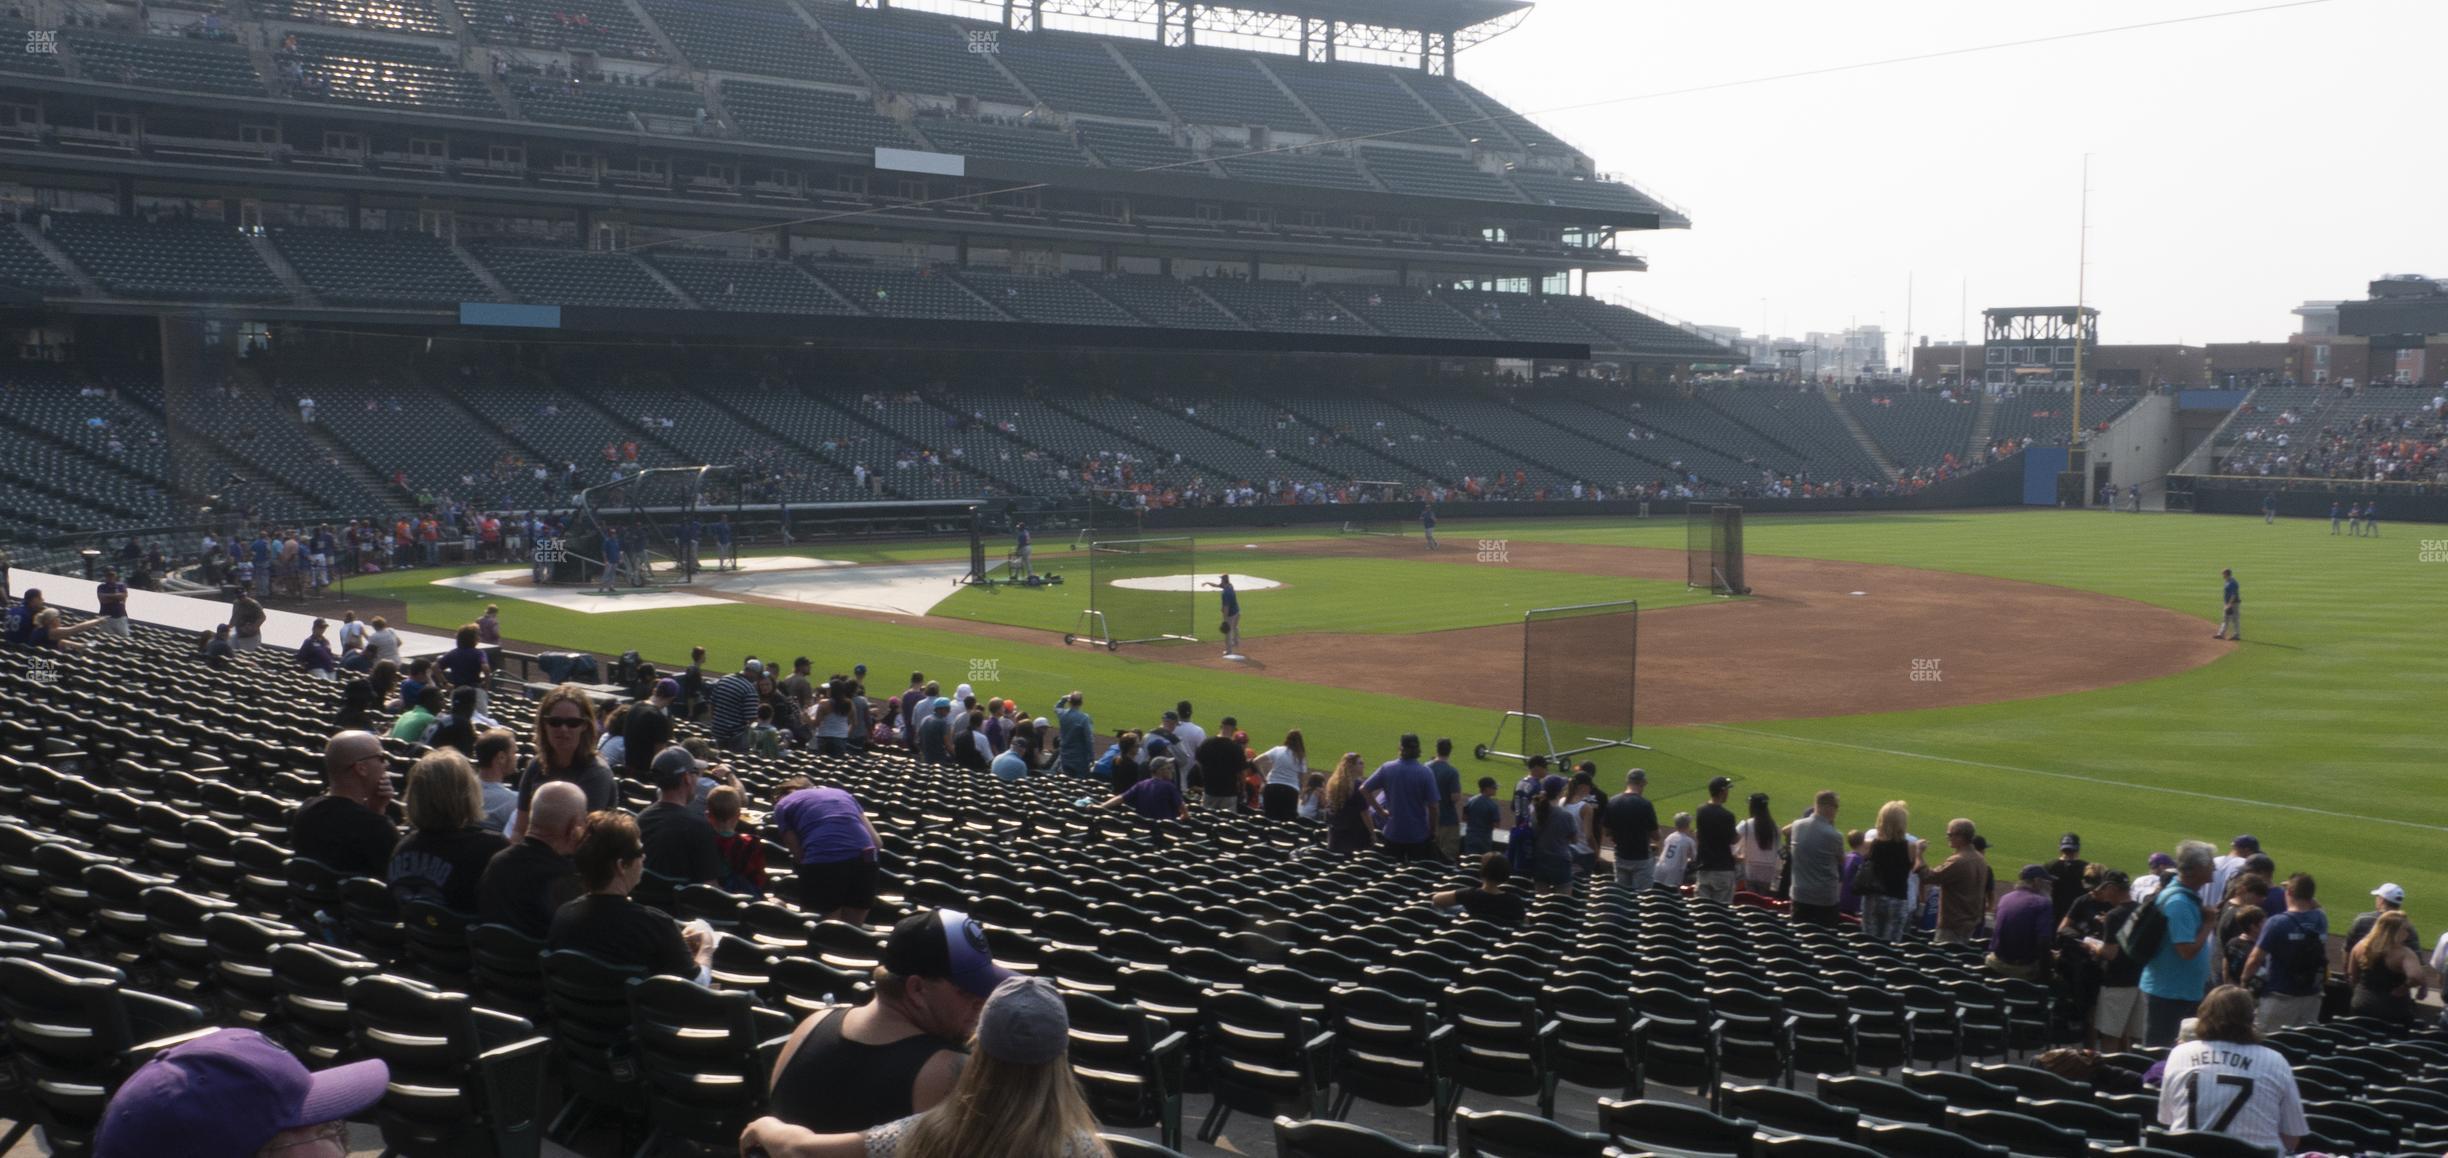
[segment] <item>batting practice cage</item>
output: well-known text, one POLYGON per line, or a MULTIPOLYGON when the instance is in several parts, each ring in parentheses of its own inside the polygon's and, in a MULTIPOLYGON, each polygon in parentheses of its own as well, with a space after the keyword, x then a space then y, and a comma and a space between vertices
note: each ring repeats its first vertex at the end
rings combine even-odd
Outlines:
POLYGON ((1638 647, 1638 602, 1627 600, 1529 610, 1523 618, 1522 692, 1520 709, 1501 716, 1493 739, 1475 749, 1479 758, 1523 759, 1542 754, 1556 761, 1600 749, 1647 749, 1634 741, 1638 647), (1578 746, 1559 745, 1557 735, 1581 737, 1578 746), (1517 747, 1505 747, 1508 728, 1516 730, 1517 747))
POLYGON ((1747 595, 1750 591, 1744 579, 1743 510, 1739 505, 1694 503, 1687 506, 1687 588, 1706 589, 1719 596, 1747 595))
POLYGON ((1093 541, 1088 544, 1089 605, 1079 616, 1075 629, 1064 636, 1065 644, 1080 642, 1113 650, 1123 643, 1197 642, 1196 620, 1200 594, 1194 538, 1186 536, 1093 541))
POLYGON ((566 558, 554 571, 556 581, 598 583, 603 573, 607 539, 616 534, 621 548, 617 584, 634 587, 691 583, 699 571, 723 567, 712 524, 729 508, 706 504, 708 490, 734 469, 724 465, 648 469, 580 492, 563 548, 566 558))

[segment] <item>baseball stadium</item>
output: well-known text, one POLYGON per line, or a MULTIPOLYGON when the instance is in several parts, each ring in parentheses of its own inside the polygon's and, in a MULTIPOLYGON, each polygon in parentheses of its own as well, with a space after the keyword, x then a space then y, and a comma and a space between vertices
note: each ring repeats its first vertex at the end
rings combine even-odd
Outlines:
POLYGON ((2431 942, 2448 911, 2438 620, 2448 568, 2448 282, 2386 276, 2271 348, 2108 346, 2087 302, 1987 309, 1978 335, 1844 372, 1620 297, 1651 239, 1706 223, 1511 106, 1467 50, 1538 25, 1525 0, 33 0, 8 12, 0 68, 0 552, 0 1153, 19 1155, 1632 1155, 2139 1158, 2448 1151, 2448 1051, 2431 942))

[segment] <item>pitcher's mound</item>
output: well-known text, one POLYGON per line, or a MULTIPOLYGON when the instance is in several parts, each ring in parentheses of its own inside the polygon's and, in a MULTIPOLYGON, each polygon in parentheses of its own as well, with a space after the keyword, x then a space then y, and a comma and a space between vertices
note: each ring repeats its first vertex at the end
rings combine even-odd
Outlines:
MULTIPOLYGON (((1171 575, 1119 579, 1110 581, 1111 586, 1127 589, 1167 592, 1195 591, 1201 589, 1200 584, 1216 582, 1215 576, 1171 575)), ((1243 576, 1236 574, 1234 580, 1235 591, 1244 592, 1274 589, 1284 585, 1278 581, 1254 576, 1243 576)))

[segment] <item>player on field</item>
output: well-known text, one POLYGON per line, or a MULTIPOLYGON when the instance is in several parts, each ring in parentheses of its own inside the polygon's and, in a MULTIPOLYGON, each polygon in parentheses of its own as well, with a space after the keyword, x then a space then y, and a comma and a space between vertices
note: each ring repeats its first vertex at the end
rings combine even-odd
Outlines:
POLYGON ((1203 586, 1220 588, 1222 613, 1221 630, 1224 637, 1224 655, 1229 658, 1240 655, 1240 634, 1239 630, 1240 608, 1236 592, 1232 585, 1229 574, 1220 575, 1217 582, 1202 584, 1203 586))
POLYGON ((1015 540, 1013 553, 1015 564, 1014 570, 1018 577, 1025 578, 1033 577, 1032 552, 1032 537, 1024 522, 1015 520, 1014 525, 1015 540))
POLYGON ((2332 536, 2338 535, 2343 517, 2342 506, 2339 502, 2333 500, 2329 514, 2332 536))
POLYGON ((2221 626, 2212 638, 2230 639, 2241 642, 2240 613, 2240 587, 2230 568, 2222 571, 2224 580, 2222 600, 2223 614, 2221 626))
POLYGON ((2370 537, 2379 537, 2379 530, 2376 499, 2364 505, 2363 512, 2365 534, 2370 537))
POLYGON ((2278 505, 2275 491, 2264 496, 2263 510, 2265 525, 2274 523, 2277 513, 2278 505))
POLYGON ((2363 533, 2362 527, 2364 508, 2359 502, 2350 506, 2348 510, 2348 531, 2350 537, 2361 537, 2363 533))
POLYGON ((1438 543, 1435 535, 1436 517, 1432 506, 1424 503, 1419 518, 1422 525, 1426 549, 1438 549, 1438 543))

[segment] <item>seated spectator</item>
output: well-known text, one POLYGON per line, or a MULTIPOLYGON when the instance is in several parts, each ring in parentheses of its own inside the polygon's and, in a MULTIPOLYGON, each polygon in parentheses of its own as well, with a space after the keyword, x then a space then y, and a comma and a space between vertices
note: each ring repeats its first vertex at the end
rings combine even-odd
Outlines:
POLYGON ((1157 759, 1150 764, 1148 777, 1132 785, 1129 789, 1102 802, 1099 807, 1112 808, 1126 805, 1143 817, 1155 820, 1187 819, 1188 811, 1186 801, 1176 781, 1175 762, 1169 757, 1157 759))
POLYGON ((713 789, 705 800, 706 819, 714 833, 717 853, 724 867, 720 886, 727 892, 762 897, 767 889, 767 872, 763 842, 755 832, 740 831, 743 798, 739 787, 723 784, 713 789))
POLYGON ((659 798, 636 817, 649 871, 684 884, 720 882, 724 872, 711 823, 692 806, 703 767, 686 748, 672 746, 657 755, 649 772, 659 798))
POLYGON ((389 733, 391 738, 414 744, 426 742, 436 727, 444 707, 444 694, 441 688, 431 685, 421 685, 408 709, 396 719, 389 733))
POLYGON ((296 653, 296 660, 299 670, 316 677, 327 679, 337 678, 337 663, 327 636, 327 622, 318 617, 312 622, 309 635, 300 645, 296 653))
POLYGON ((228 622, 216 625, 213 633, 201 645, 200 654, 208 660, 227 661, 234 658, 235 649, 231 633, 232 627, 228 622))
POLYGON ((523 834, 528 803, 537 787, 554 780, 577 783, 586 798, 590 811, 611 808, 616 800, 616 786, 611 770, 596 750, 596 720, 586 693, 574 685, 562 684, 545 693, 536 706, 532 746, 534 755, 521 770, 516 789, 521 804, 513 819, 511 837, 515 840, 523 834))
POLYGON ((2400 911, 2381 914, 2370 931, 2347 955, 2346 976, 2353 989, 2351 1014, 2396 1023, 2410 1023, 2417 1019, 2416 1002, 2427 994, 2427 972, 2418 955, 2404 938, 2406 919, 2400 911))
POLYGON ((384 706, 387 710, 395 713, 405 711, 414 706, 422 690, 431 683, 431 658, 420 656, 408 661, 405 671, 397 686, 394 698, 384 706))
POLYGON ((585 795, 573 784, 555 781, 538 789, 531 803, 532 816, 522 839, 492 856, 479 879, 477 912, 483 923, 503 924, 540 941, 545 938, 559 909, 585 892, 572 859, 588 831, 585 795))
POLYGON ((812 915, 862 925, 876 900, 878 883, 877 850, 880 840, 857 800, 841 788, 808 787, 802 779, 775 804, 768 818, 791 851, 801 890, 800 909, 812 915))
POLYGON ((479 778, 484 805, 484 824, 489 830, 506 834, 517 805, 517 794, 508 782, 515 774, 518 755, 516 735, 506 728, 494 726, 477 736, 471 759, 479 778))
POLYGON ((438 718, 426 742, 433 748, 454 748, 463 755, 473 756, 479 730, 492 726, 492 721, 480 713, 481 698, 479 689, 472 687, 456 687, 451 690, 449 710, 438 718))
POLYGON ((393 797, 386 756, 378 739, 366 732, 340 732, 329 739, 324 756, 326 792, 301 804, 291 820, 290 843, 293 854, 320 862, 342 875, 386 879, 390 856, 400 837, 386 813, 393 797))
POLYGON ((1011 975, 994 962, 979 923, 955 910, 933 910, 902 918, 886 941, 869 1000, 856 1008, 823 1010, 803 1020, 778 1056, 771 1086, 772 1121, 819 1134, 858 1131, 927 1111, 949 1096, 962 1069, 962 1046, 976 1029, 984 1000, 1011 975))
POLYGON ((996 1155, 1011 1158, 1093 1158, 1107 1152, 1068 1063, 1068 1018, 1061 994, 1051 982, 1038 978, 1011 978, 994 991, 979 1018, 971 1056, 949 1096, 932 1109, 853 1134, 821 1135, 770 1116, 751 1123, 742 1136, 742 1152, 757 1148, 773 1158, 892 1158, 897 1155, 996 1155))
POLYGON ((2017 886, 1996 902, 1995 926, 1985 964, 1997 976, 2021 980, 2043 980, 2056 923, 2053 917, 2053 876, 2046 865, 2026 865, 2019 874, 2017 886))
POLYGON ((1467 888, 1442 891, 1432 895, 1431 903, 1441 908, 1461 907, 1469 917, 1508 926, 1520 926, 1527 914, 1527 900, 1522 894, 1506 886, 1512 876, 1510 860, 1503 854, 1491 852, 1483 855, 1479 862, 1480 884, 1467 888))
POLYGON ((252 1029, 223 1028, 163 1050, 130 1075, 111 1098, 100 1119, 91 1152, 103 1158, 177 1154, 188 1158, 344 1158, 349 1152, 349 1118, 363 1115, 384 1098, 389 1082, 388 1066, 380 1059, 360 1060, 311 1072, 289 1052, 252 1029))
POLYGON ((85 619, 75 624, 63 626, 60 611, 54 607, 43 607, 33 618, 31 627, 24 641, 27 646, 69 652, 83 651, 87 645, 73 641, 72 637, 103 628, 108 621, 99 617, 85 619))
POLYGON ((2158 1123, 2171 1130, 2215 1130, 2279 1154, 2293 1154, 2309 1129, 2292 1069, 2286 1058, 2263 1044, 2253 1026, 2255 1007, 2249 991, 2233 985, 2216 988, 2197 1006, 2193 1039, 2175 1046, 2167 1057, 2159 1092, 2158 1123))
POLYGON ((442 749, 417 760, 406 777, 405 810, 410 830, 392 851, 387 878, 397 901, 432 900, 462 914, 476 912, 479 881, 489 861, 507 845, 497 829, 483 828, 483 792, 474 768, 456 750, 442 749))
POLYGON ((767 757, 779 757, 782 746, 782 731, 775 725, 775 712, 773 703, 761 703, 757 706, 755 722, 751 725, 745 742, 748 752, 767 757))
POLYGON ((554 916, 546 938, 547 949, 583 951, 612 966, 644 968, 650 974, 704 979, 704 957, 711 952, 711 935, 694 926, 686 931, 663 911, 634 901, 629 896, 645 874, 645 853, 635 819, 619 811, 599 811, 587 817, 587 829, 573 859, 586 893, 562 906, 554 916))
POLYGON ((1328 783, 1328 777, 1325 773, 1309 772, 1306 777, 1298 808, 1299 819, 1315 821, 1321 819, 1326 815, 1325 800, 1325 789, 1328 783))
POLYGON ((1030 761, 1034 747, 1031 741, 1024 738, 1013 741, 1012 745, 995 757, 989 769, 992 775, 1001 780, 1019 780, 1027 778, 1030 773, 1030 761))

